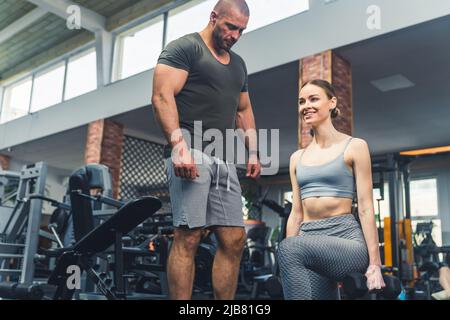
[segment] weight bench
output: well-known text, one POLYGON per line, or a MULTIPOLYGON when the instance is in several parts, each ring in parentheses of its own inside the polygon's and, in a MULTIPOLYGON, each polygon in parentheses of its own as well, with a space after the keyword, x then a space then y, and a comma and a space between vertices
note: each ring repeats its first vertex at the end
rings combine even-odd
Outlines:
POLYGON ((100 291, 109 300, 124 299, 126 295, 124 288, 123 265, 122 236, 127 234, 151 216, 160 209, 162 205, 160 199, 153 197, 143 197, 127 203, 122 207, 110 218, 89 232, 80 240, 71 247, 67 248, 58 249, 60 255, 55 268, 50 277, 47 284, 56 285, 56 291, 53 297, 54 300, 68 300, 72 298, 76 288, 70 285, 73 276, 68 267, 78 266, 81 272, 86 271, 89 279, 95 283, 100 291), (94 267, 93 256, 106 250, 114 244, 115 265, 114 272, 114 289, 112 283, 104 275, 97 272, 94 267))

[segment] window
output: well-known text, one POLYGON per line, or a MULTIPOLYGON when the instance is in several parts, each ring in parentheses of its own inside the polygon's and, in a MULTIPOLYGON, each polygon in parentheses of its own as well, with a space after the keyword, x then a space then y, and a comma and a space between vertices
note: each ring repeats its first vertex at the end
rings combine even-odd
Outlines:
POLYGON ((437 180, 434 178, 431 179, 413 180, 410 183, 411 207, 411 217, 438 216, 437 185, 437 180))
POLYGON ((384 226, 384 218, 389 217, 390 217, 390 213, 389 192, 389 185, 386 181, 383 185, 384 185, 383 189, 384 196, 383 194, 383 198, 381 201, 381 191, 378 187, 373 189, 373 194, 374 210, 377 221, 378 221, 378 215, 380 216, 379 218, 381 222, 381 225, 384 226))
POLYGON ((283 203, 285 203, 287 201, 291 202, 292 204, 293 200, 293 193, 292 191, 288 191, 283 193, 283 203))
POLYGON ((154 19, 144 28, 137 31, 129 31, 118 37, 118 67, 116 79, 123 79, 152 68, 156 65, 160 53, 162 49, 164 20, 162 16, 154 19))
POLYGON ((65 69, 65 63, 61 63, 48 70, 40 74, 37 74, 34 79, 32 98, 31 108, 30 112, 35 112, 50 106, 61 102, 62 100, 65 69))
POLYGON ((248 26, 245 32, 250 32, 262 27, 279 21, 302 12, 309 10, 309 0, 247 0, 247 3, 250 9, 251 18, 250 18, 248 26))
MULTIPOLYGON (((205 28, 208 23, 210 14, 218 0, 196 0, 171 11, 169 17, 167 32, 167 43, 168 43, 186 34, 200 31, 205 28)), ((299 13, 309 10, 309 0, 246 0, 250 9, 251 15, 248 26, 244 33, 249 32, 299 13)))
POLYGON ((40 67, 41 71, 35 71, 25 79, 11 84, 4 89, 0 121, 2 123, 27 115, 29 112, 33 113, 66 100, 96 89, 97 83, 96 53, 94 47, 71 58, 61 57, 58 62, 53 64, 49 67, 40 67))
POLYGON ((177 39, 182 36, 187 34, 201 31, 206 27, 209 21, 210 13, 212 12, 217 1, 215 0, 195 0, 197 1, 192 1, 187 4, 170 11, 169 15, 167 31, 167 43, 177 39))
POLYGON ((411 180, 410 184, 411 214, 413 230, 415 230, 417 223, 422 222, 426 222, 433 221, 433 228, 432 235, 434 240, 438 246, 442 246, 442 237, 441 222, 438 215, 437 181, 437 178, 428 178, 424 179, 419 179, 411 180))
POLYGON ((0 205, 4 207, 14 207, 16 200, 20 177, 18 174, 11 174, 6 171, 2 171, 0 177, 0 205))
POLYGON ((67 100, 83 94, 96 89, 97 87, 97 78, 96 57, 96 53, 94 49, 92 49, 79 55, 69 59, 68 61, 66 86, 64 100, 67 100))
POLYGON ((32 83, 32 76, 27 78, 5 89, 3 106, 1 116, 1 123, 7 122, 23 116, 27 115, 29 109, 31 93, 32 83))

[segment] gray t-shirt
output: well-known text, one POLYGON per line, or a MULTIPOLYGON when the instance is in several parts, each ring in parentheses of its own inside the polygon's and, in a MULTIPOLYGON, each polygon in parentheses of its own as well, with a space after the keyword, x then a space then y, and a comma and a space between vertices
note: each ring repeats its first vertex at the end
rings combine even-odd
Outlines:
MULTIPOLYGON (((225 138, 226 129, 234 129, 237 110, 239 103, 240 93, 248 91, 248 78, 246 66, 242 58, 230 50, 230 61, 228 65, 223 64, 216 59, 204 42, 199 33, 193 33, 184 36, 168 44, 159 57, 158 63, 185 70, 189 73, 185 85, 175 98, 180 121, 180 127, 188 130, 193 138, 194 132, 194 121, 202 121, 203 132, 208 129, 219 129, 225 138)), ((170 148, 166 147, 165 156, 170 155, 170 148)), ((225 154, 225 141, 223 150, 225 154)))

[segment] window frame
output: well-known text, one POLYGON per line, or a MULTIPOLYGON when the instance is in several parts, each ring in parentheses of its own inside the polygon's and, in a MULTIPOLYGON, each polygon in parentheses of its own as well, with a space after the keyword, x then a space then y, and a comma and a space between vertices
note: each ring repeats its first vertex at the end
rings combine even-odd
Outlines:
POLYGON ((113 31, 114 43, 113 56, 114 54, 111 76, 112 77, 111 81, 112 83, 123 80, 138 74, 154 69, 154 67, 151 68, 127 77, 123 77, 123 65, 124 43, 124 39, 130 35, 137 33, 149 27, 154 24, 159 23, 154 21, 159 19, 157 18, 162 18, 163 28, 162 43, 161 50, 165 47, 167 34, 168 12, 171 10, 167 10, 161 13, 153 15, 143 22, 141 20, 139 23, 135 22, 128 25, 124 28, 119 28, 113 31))
POLYGON ((253 29, 249 29, 247 28, 243 33, 243 35, 248 34, 254 31, 256 31, 269 26, 273 24, 277 23, 286 19, 292 18, 294 16, 308 12, 311 10, 311 1, 309 0, 303 0, 308 3, 308 7, 307 9, 297 13, 291 14, 279 20, 273 21, 257 27, 253 29))
POLYGON ((1 109, 0 114, 0 125, 19 119, 29 114, 29 112, 31 104, 31 98, 33 87, 34 75, 32 74, 28 74, 28 75, 20 77, 20 78, 12 83, 9 84, 3 88, 3 93, 1 109), (3 116, 3 112, 5 108, 6 101, 7 91, 13 89, 11 88, 19 86, 22 84, 31 79, 30 97, 28 102, 27 113, 23 115, 10 120, 4 121, 2 120, 3 116))
MULTIPOLYGON (((97 58, 97 51, 95 45, 92 46, 80 51, 76 51, 65 59, 65 73, 64 78, 63 93, 63 97, 62 102, 68 101, 72 99, 76 98, 87 93, 92 92, 91 90, 80 95, 79 95, 69 98, 66 99, 67 81, 68 69, 70 60, 73 59, 75 60, 83 57, 84 56, 91 54, 93 52, 95 52, 97 58)), ((96 82, 96 87, 93 91, 97 89, 98 89, 98 85, 99 81, 98 76, 98 69, 97 60, 96 63, 96 68, 95 72, 96 82)))
MULTIPOLYGON (((436 215, 429 215, 413 216, 412 212, 412 208, 411 211, 411 220, 424 220, 437 219, 442 220, 440 219, 439 210, 439 192, 436 192, 437 211, 436 215)), ((409 184, 411 185, 411 182, 415 181, 426 180, 435 180, 436 182, 436 191, 438 191, 438 176, 434 175, 427 174, 425 175, 415 175, 410 178, 409 184)), ((410 189, 410 198, 411 196, 411 187, 410 189)))
POLYGON ((47 68, 34 73, 33 75, 32 82, 32 88, 31 93, 30 102, 28 110, 28 114, 33 114, 40 111, 48 108, 54 105, 56 105, 55 104, 42 108, 36 111, 32 111, 35 85, 35 80, 40 76, 51 72, 58 68, 63 66, 64 68, 63 83, 61 95, 61 101, 56 104, 63 103, 64 99, 64 95, 65 83, 67 71, 66 72, 67 64, 64 60, 57 63, 53 64, 47 68))
POLYGON ((91 41, 65 54, 43 64, 22 75, 5 80, 2 85, 2 90, 0 102, 0 125, 13 121, 22 117, 2 122, 1 120, 5 105, 5 99, 7 90, 12 87, 17 85, 31 77, 32 81, 31 92, 26 115, 30 115, 54 106, 52 105, 34 112, 31 112, 35 77, 40 75, 54 68, 60 64, 64 64, 65 68, 64 73, 64 79, 61 103, 71 99, 65 99, 67 77, 68 63, 70 59, 90 50, 96 51, 95 41, 91 41))
MULTIPOLYGON (((167 20, 165 29, 166 29, 165 37, 166 41, 169 34, 168 33, 170 30, 170 21, 171 17, 175 16, 180 13, 187 11, 209 0, 191 0, 172 9, 166 12, 167 16, 167 20)), ((172 39, 168 42, 175 40, 176 39, 172 39)), ((164 46, 168 43, 166 42, 165 41, 164 46)), ((205 20, 205 24, 206 26, 206 22, 205 20)))
MULTIPOLYGON (((179 0, 174 3, 169 3, 154 11, 133 20, 111 31, 113 38, 113 55, 111 73, 111 83, 113 83, 127 79, 128 77, 122 78, 123 58, 123 39, 131 33, 135 33, 151 25, 152 20, 162 16, 163 21, 162 50, 167 44, 167 39, 169 26, 170 12, 179 10, 182 6, 186 6, 185 10, 180 10, 178 13, 191 8, 196 5, 189 5, 189 3, 197 1, 185 0, 179 0)), ((246 32, 244 34, 250 33, 292 17, 296 15, 305 13, 311 11, 311 4, 309 0, 305 0, 308 4, 308 9, 288 16, 279 20, 269 23, 246 32)), ((141 73, 154 69, 154 67, 140 72, 141 73)), ((198 1, 197 5, 206 0, 196 0, 198 1)))

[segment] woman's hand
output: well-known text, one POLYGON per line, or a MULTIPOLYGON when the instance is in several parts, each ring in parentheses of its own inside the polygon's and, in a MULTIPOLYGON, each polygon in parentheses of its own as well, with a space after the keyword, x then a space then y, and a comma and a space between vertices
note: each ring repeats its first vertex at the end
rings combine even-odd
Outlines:
POLYGON ((365 275, 367 279, 367 286, 369 291, 383 288, 386 286, 383 279, 380 266, 376 265, 369 265, 365 275))

